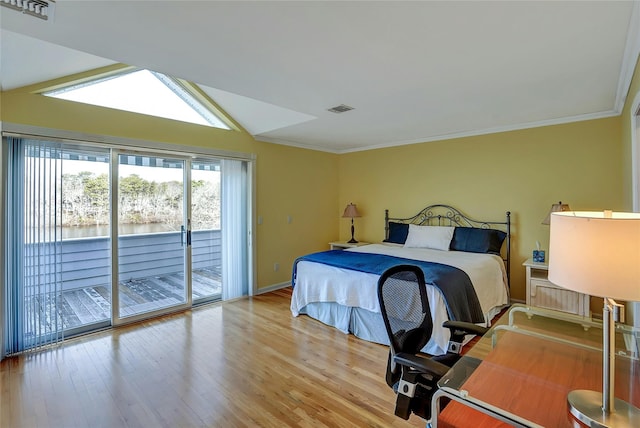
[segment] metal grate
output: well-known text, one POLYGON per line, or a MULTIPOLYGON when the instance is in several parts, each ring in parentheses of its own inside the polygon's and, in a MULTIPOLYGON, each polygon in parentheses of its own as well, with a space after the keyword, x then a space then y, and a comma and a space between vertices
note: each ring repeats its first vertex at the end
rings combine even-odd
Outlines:
POLYGON ((348 106, 344 104, 342 104, 328 109, 328 111, 335 113, 343 113, 355 109, 352 107, 348 106))
POLYGON ((55 8, 55 1, 51 0, 0 0, 0 5, 5 6, 9 8, 44 20, 48 20, 53 17, 53 13, 55 8))

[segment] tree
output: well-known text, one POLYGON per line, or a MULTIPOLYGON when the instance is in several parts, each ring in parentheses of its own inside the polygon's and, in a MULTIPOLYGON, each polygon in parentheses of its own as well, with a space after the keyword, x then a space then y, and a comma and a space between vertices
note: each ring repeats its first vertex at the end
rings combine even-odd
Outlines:
POLYGON ((95 224, 108 224, 109 220, 109 182, 107 174, 102 174, 96 177, 92 175, 84 178, 83 183, 86 200, 91 206, 91 216, 95 222, 95 224))
MULTIPOLYGON (((160 223, 168 225, 169 230, 179 230, 183 222, 184 187, 182 183, 177 181, 159 182, 145 180, 135 173, 119 180, 119 222, 127 224, 160 223)), ((63 226, 79 226, 109 224, 110 208, 109 178, 107 174, 97 175, 87 171, 76 174, 64 174, 61 179, 63 220, 63 226)), ((213 183, 205 180, 192 180, 192 217, 195 219, 192 226, 194 230, 211 229, 220 228, 220 182, 213 183)))
POLYGON ((193 230, 212 229, 220 229, 220 187, 218 182, 214 184, 208 181, 199 180, 192 182, 192 216, 195 220, 192 226, 193 230))

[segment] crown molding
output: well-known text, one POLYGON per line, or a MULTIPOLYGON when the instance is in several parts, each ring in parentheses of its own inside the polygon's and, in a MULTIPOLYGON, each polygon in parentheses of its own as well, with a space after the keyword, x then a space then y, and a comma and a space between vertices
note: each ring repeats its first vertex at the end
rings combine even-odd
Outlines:
POLYGON ((282 140, 274 138, 267 138, 256 136, 256 140, 271 143, 337 154, 342 154, 386 148, 454 139, 506 132, 549 126, 558 125, 583 121, 601 119, 620 115, 620 112, 613 110, 600 112, 561 118, 496 127, 448 134, 444 134, 415 139, 384 143, 354 148, 336 149, 329 149, 325 147, 309 145, 286 140, 282 140))
POLYGON ((640 1, 634 1, 633 3, 623 58, 616 94, 614 109, 619 115, 623 110, 631 83, 640 54, 640 1))

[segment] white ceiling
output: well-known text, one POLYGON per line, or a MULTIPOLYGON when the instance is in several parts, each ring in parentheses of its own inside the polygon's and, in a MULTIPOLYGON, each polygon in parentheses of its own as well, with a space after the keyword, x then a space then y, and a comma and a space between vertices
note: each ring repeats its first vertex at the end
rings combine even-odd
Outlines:
POLYGON ((373 1, 336 2, 314 1, 83 1, 57 0, 53 19, 47 22, 0 6, 0 85, 5 90, 118 62, 147 68, 196 82, 258 140, 313 148, 337 153, 617 115, 621 111, 640 49, 640 5, 632 1, 467 1, 373 1), (356 108, 340 115, 326 110, 342 103, 356 108))

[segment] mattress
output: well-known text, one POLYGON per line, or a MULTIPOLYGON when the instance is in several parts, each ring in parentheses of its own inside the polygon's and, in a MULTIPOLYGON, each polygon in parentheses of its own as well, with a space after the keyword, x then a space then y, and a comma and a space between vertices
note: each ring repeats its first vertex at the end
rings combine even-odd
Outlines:
MULTIPOLYGON (((373 342, 388 344, 377 296, 377 287, 378 275, 325 265, 313 262, 299 261, 297 268, 297 274, 292 295, 291 311, 294 316, 305 314, 343 331, 373 342)), ((491 320, 509 301, 506 272, 502 258, 497 255, 435 250, 420 248, 406 248, 400 245, 383 243, 363 246, 344 250, 366 253, 373 253, 446 264, 464 270, 471 280, 481 306, 485 320, 484 325, 488 326, 491 320)), ((431 339, 422 351, 435 355, 446 353, 450 332, 440 326, 448 319, 447 309, 441 293, 435 286, 427 284, 427 289, 434 325, 434 331, 431 339)))

